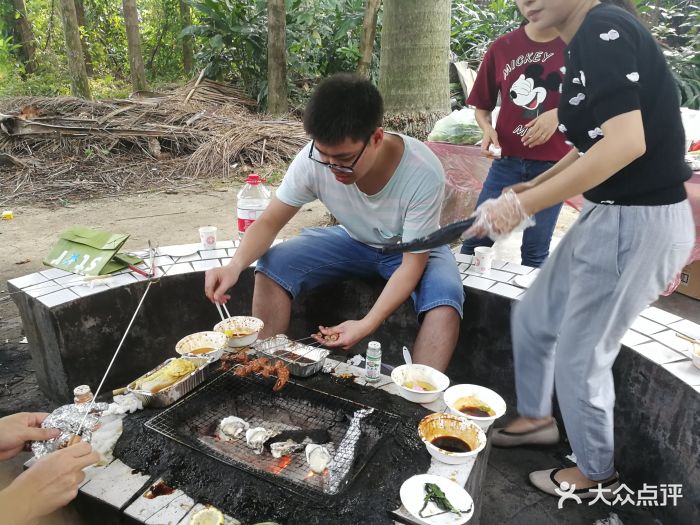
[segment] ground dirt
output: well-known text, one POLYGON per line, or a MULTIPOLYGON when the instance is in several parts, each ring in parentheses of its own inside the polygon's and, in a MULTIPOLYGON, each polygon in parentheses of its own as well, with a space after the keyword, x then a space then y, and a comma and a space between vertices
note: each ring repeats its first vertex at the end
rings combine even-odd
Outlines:
MULTIPOLYGON (((203 183, 181 191, 155 192, 115 198, 89 200, 57 208, 14 206, 14 220, 0 221, 0 344, 0 416, 17 411, 51 410, 51 405, 37 387, 26 344, 20 343, 23 332, 18 312, 6 290, 6 280, 44 269, 42 260, 64 228, 77 224, 110 231, 131 234, 124 249, 137 250, 146 247, 149 240, 160 246, 198 242, 198 226, 217 225, 220 240, 231 239, 236 233, 235 225, 236 187, 217 184, 203 183)), ((316 202, 304 206, 279 235, 285 239, 294 236, 306 227, 329 223, 329 216, 323 204, 316 202)), ((496 258, 519 263, 519 236, 515 235, 496 245, 496 258)), ((0 465, 0 488, 5 486, 21 472, 22 464, 28 457, 22 456, 0 465)), ((47 525, 79 525, 84 522, 69 508, 43 521, 47 525)), ((554 244, 575 220, 577 213, 570 208, 564 207, 555 234, 554 244)))

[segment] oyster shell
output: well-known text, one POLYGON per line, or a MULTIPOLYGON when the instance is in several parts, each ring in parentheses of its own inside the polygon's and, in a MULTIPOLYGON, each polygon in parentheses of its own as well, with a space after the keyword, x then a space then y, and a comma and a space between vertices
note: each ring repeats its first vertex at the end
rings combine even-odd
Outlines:
POLYGON ((249 447, 253 449, 256 454, 262 454, 264 443, 276 433, 261 427, 247 429, 245 436, 246 436, 246 442, 249 447))
POLYGON ((219 425, 219 435, 221 438, 228 439, 237 438, 251 427, 245 420, 244 420, 235 416, 229 416, 223 419, 222 419, 219 425))
POLYGON ((325 447, 315 444, 310 444, 306 446, 305 451, 307 461, 312 471, 317 474, 322 474, 325 470, 331 461, 331 455, 325 447))
POLYGON ((272 443, 270 446, 270 450, 273 457, 278 458, 290 454, 304 446, 290 439, 285 441, 272 443))

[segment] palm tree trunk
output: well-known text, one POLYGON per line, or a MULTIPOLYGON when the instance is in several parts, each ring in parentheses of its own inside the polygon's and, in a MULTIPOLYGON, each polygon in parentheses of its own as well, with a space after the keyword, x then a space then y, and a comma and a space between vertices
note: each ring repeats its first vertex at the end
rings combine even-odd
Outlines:
MULTIPOLYGON (((193 69, 193 41, 192 36, 188 35, 182 38, 183 67, 186 74, 190 74, 193 69)), ((181 19, 181 29, 184 29, 192 25, 192 21, 190 9, 185 0, 179 0, 180 13, 181 19)))
POLYGON ((123 14, 125 22, 127 37, 129 62, 132 84, 134 91, 142 91, 147 89, 144 64, 138 25, 138 14, 136 6, 136 0, 122 0, 123 6, 123 14))
MULTIPOLYGON (((87 75, 92 77, 93 71, 93 67, 86 39, 81 31, 80 39, 81 37, 81 45, 86 68, 87 75)), ((86 20, 83 0, 75 0, 76 14, 79 28, 86 27, 86 20)))
POLYGON ((384 98, 386 116, 385 123, 388 128, 398 130, 421 139, 425 138, 437 120, 448 113, 450 109, 449 82, 448 68, 449 64, 450 24, 451 7, 450 0, 384 0, 384 6, 381 44, 379 88, 384 98))
POLYGON ((61 11, 64 33, 66 48, 66 54, 71 80, 71 91, 74 96, 89 99, 91 98, 89 84, 84 59, 82 52, 80 36, 74 0, 61 0, 61 11))
POLYGON ((367 0, 365 7, 362 32, 360 40, 360 59, 357 70, 357 74, 366 78, 370 77, 371 66, 375 39, 378 13, 381 0, 367 0))
POLYGON ((267 112, 273 115, 288 113, 286 60, 286 19, 285 0, 267 0, 268 16, 268 38, 267 75, 268 85, 267 112))
POLYGON ((26 8, 24 0, 14 0, 14 5, 17 15, 13 19, 16 30, 20 40, 22 61, 24 65, 25 73, 30 74, 36 72, 35 54, 36 50, 36 44, 31 25, 28 20, 26 8))

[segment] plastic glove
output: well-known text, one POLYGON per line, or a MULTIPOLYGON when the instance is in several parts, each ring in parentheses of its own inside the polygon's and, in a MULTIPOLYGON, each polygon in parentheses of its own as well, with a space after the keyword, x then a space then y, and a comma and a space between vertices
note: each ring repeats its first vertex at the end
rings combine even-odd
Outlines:
POLYGON ((487 237, 494 240, 504 237, 516 230, 522 230, 535 224, 534 219, 526 214, 516 193, 511 190, 506 190, 498 199, 489 199, 483 202, 475 212, 476 219, 473 225, 464 233, 463 238, 478 238, 487 237))

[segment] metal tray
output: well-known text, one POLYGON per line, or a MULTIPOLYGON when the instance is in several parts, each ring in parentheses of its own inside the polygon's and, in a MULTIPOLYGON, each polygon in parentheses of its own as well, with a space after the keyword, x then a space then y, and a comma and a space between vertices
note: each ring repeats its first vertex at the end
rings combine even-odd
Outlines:
POLYGON ((135 389, 133 387, 137 380, 153 373, 164 367, 177 358, 170 358, 152 370, 144 374, 132 382, 127 387, 127 391, 136 395, 142 402, 144 407, 155 408, 160 408, 168 406, 178 400, 191 391, 205 380, 208 376, 207 369, 210 362, 208 358, 195 358, 179 357, 179 359, 187 359, 197 363, 197 368, 189 374, 185 376, 175 383, 155 393, 147 391, 135 389))
POLYGON ((258 342, 253 348, 260 354, 268 358, 273 362, 278 361, 282 361, 288 368, 291 375, 298 377, 307 377, 316 373, 322 369, 326 359, 330 352, 329 350, 317 347, 300 344, 290 340, 285 335, 278 335, 258 342), (289 358, 277 355, 276 352, 281 350, 293 352, 301 357, 313 360, 311 363, 301 363, 289 358))

